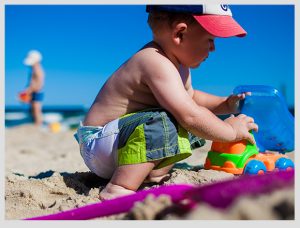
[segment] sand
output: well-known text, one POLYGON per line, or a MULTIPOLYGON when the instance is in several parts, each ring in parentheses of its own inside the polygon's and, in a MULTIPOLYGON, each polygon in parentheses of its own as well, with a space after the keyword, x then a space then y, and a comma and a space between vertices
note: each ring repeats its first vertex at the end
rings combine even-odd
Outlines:
MULTIPOLYGON (((5 220, 16 220, 59 212, 93 203, 99 202, 98 196, 99 192, 106 184, 107 180, 99 178, 88 170, 80 155, 78 145, 73 136, 75 130, 68 130, 55 133, 29 125, 24 125, 5 129, 5 220)), ((277 189, 267 194, 243 197, 238 198, 228 209, 224 210, 217 209, 204 203, 199 205, 193 210, 186 213, 177 213, 171 210, 167 213, 157 213, 169 207, 168 200, 149 200, 153 202, 157 201, 156 206, 148 205, 147 201, 141 203, 138 209, 134 208, 131 212, 95 219, 109 219, 113 220, 132 219, 176 219, 183 220, 206 219, 243 219, 266 220, 283 219, 294 220, 294 187, 290 186, 282 189, 277 189), (137 216, 134 211, 144 211, 157 211, 150 216, 137 216)), ((194 150, 192 156, 178 164, 170 171, 171 177, 159 185, 178 184, 193 184, 200 185, 238 177, 224 172, 202 169, 208 151, 212 142, 208 141, 204 147, 194 150)), ((158 186, 143 184, 140 189, 145 189, 158 186)), ((294 160, 294 151, 288 155, 294 160)))

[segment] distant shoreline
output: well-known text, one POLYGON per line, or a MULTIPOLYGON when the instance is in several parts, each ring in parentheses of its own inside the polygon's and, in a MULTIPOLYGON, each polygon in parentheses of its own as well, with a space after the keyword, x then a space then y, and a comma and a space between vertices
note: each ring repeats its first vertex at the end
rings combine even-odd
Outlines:
MULTIPOLYGON (((52 122, 59 122, 63 125, 68 128, 74 128, 78 126, 80 121, 84 116, 88 110, 88 109, 83 106, 75 105, 54 105, 50 106, 43 106, 44 125, 47 125, 52 122)), ((22 105, 18 106, 5 106, 5 127, 10 127, 21 126, 19 125, 34 123, 30 114, 30 109, 29 105, 22 105)))
MULTIPOLYGON (((46 105, 44 106, 43 107, 43 112, 79 112, 86 113, 88 110, 89 109, 81 105, 46 105)), ((8 105, 6 106, 5 107, 5 113, 12 112, 20 112, 29 111, 29 105, 8 105)), ((291 106, 287 108, 294 117, 294 106, 291 106)))
MULTIPOLYGON (((45 112, 60 111, 86 112, 88 109, 81 105, 44 105, 43 107, 43 111, 45 112)), ((21 112, 28 111, 30 107, 28 106, 30 105, 9 105, 5 106, 5 112, 21 112)))
MULTIPOLYGON (((47 116, 53 119, 53 115, 62 120, 58 121, 66 124, 72 128, 77 127, 80 121, 87 112, 89 110, 83 106, 77 105, 50 105, 43 107, 43 113, 45 118, 48 119, 47 116)), ((12 127, 21 125, 31 123, 33 122, 30 113, 29 105, 21 105, 19 106, 5 106, 5 127, 12 127)), ((228 115, 218 115, 219 118, 223 120, 230 116, 228 115)), ((290 113, 294 116, 294 106, 289 108, 290 113)), ((46 122, 50 122, 48 121, 46 120, 46 122)))

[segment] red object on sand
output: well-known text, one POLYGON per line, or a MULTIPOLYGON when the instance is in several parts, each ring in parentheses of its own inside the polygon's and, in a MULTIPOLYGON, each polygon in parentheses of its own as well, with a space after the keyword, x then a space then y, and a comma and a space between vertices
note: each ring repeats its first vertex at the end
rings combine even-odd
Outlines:
POLYGON ((23 102, 24 103, 29 103, 31 99, 31 95, 25 91, 23 91, 18 94, 19 101, 23 102))

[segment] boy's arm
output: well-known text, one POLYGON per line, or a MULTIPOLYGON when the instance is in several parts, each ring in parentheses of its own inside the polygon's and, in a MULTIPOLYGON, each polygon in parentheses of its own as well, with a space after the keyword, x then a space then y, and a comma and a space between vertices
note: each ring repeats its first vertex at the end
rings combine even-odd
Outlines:
POLYGON ((191 82, 191 77, 189 72, 189 76, 187 82, 185 83, 185 87, 190 96, 191 96, 196 103, 197 105, 205 107, 215 114, 217 115, 222 114, 228 114, 237 113, 238 111, 238 105, 239 100, 244 99, 245 95, 232 95, 227 97, 223 97, 214 95, 197 90, 193 89, 191 82))
POLYGON ((217 96, 210 94, 197 90, 193 90, 193 99, 196 103, 197 105, 206 107, 208 109, 212 112, 217 115, 220 114, 227 114, 231 113, 228 106, 226 101, 227 99, 227 97, 223 97, 217 96))
POLYGON ((249 134, 249 130, 258 128, 249 117, 232 117, 224 121, 221 120, 216 116, 206 107, 198 105, 189 95, 187 91, 184 87, 180 76, 177 70, 171 62, 162 57, 158 57, 149 59, 148 57, 146 67, 145 65, 144 83, 148 85, 157 100, 162 107, 169 111, 184 128, 190 132, 200 137, 211 140, 218 141, 234 141, 242 139, 247 139, 253 143, 253 137, 249 134))
POLYGON ((236 94, 238 95, 233 94, 227 97, 221 97, 206 93, 198 90, 194 90, 193 93, 193 99, 198 105, 203 106, 207 108, 215 114, 218 115, 223 114, 230 114, 234 113, 234 114, 239 112, 238 107, 239 109, 239 101, 245 99, 245 95, 251 95, 248 93, 236 94))

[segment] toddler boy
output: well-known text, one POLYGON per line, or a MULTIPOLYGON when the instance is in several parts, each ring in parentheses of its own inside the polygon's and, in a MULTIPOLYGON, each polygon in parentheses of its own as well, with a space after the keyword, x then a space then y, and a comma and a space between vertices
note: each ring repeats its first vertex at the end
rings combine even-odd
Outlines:
POLYGON ((146 9, 149 14, 148 22, 153 32, 153 40, 147 44, 135 54, 113 73, 103 86, 96 97, 83 122, 79 127, 76 136, 79 142, 81 155, 90 170, 101 177, 110 179, 109 184, 100 192, 100 199, 108 199, 127 194, 134 193, 145 180, 159 182, 167 175, 173 164, 191 155, 191 134, 204 139, 225 142, 231 142, 246 139, 254 144, 255 142, 249 131, 259 129, 252 118, 242 114, 237 116, 232 115, 223 121, 215 115, 237 113, 237 104, 247 94, 232 95, 225 97, 220 97, 193 89, 191 82, 190 68, 195 68, 208 58, 210 52, 215 50, 214 38, 218 37, 245 36, 246 32, 232 17, 231 11, 227 5, 148 5, 146 9))

